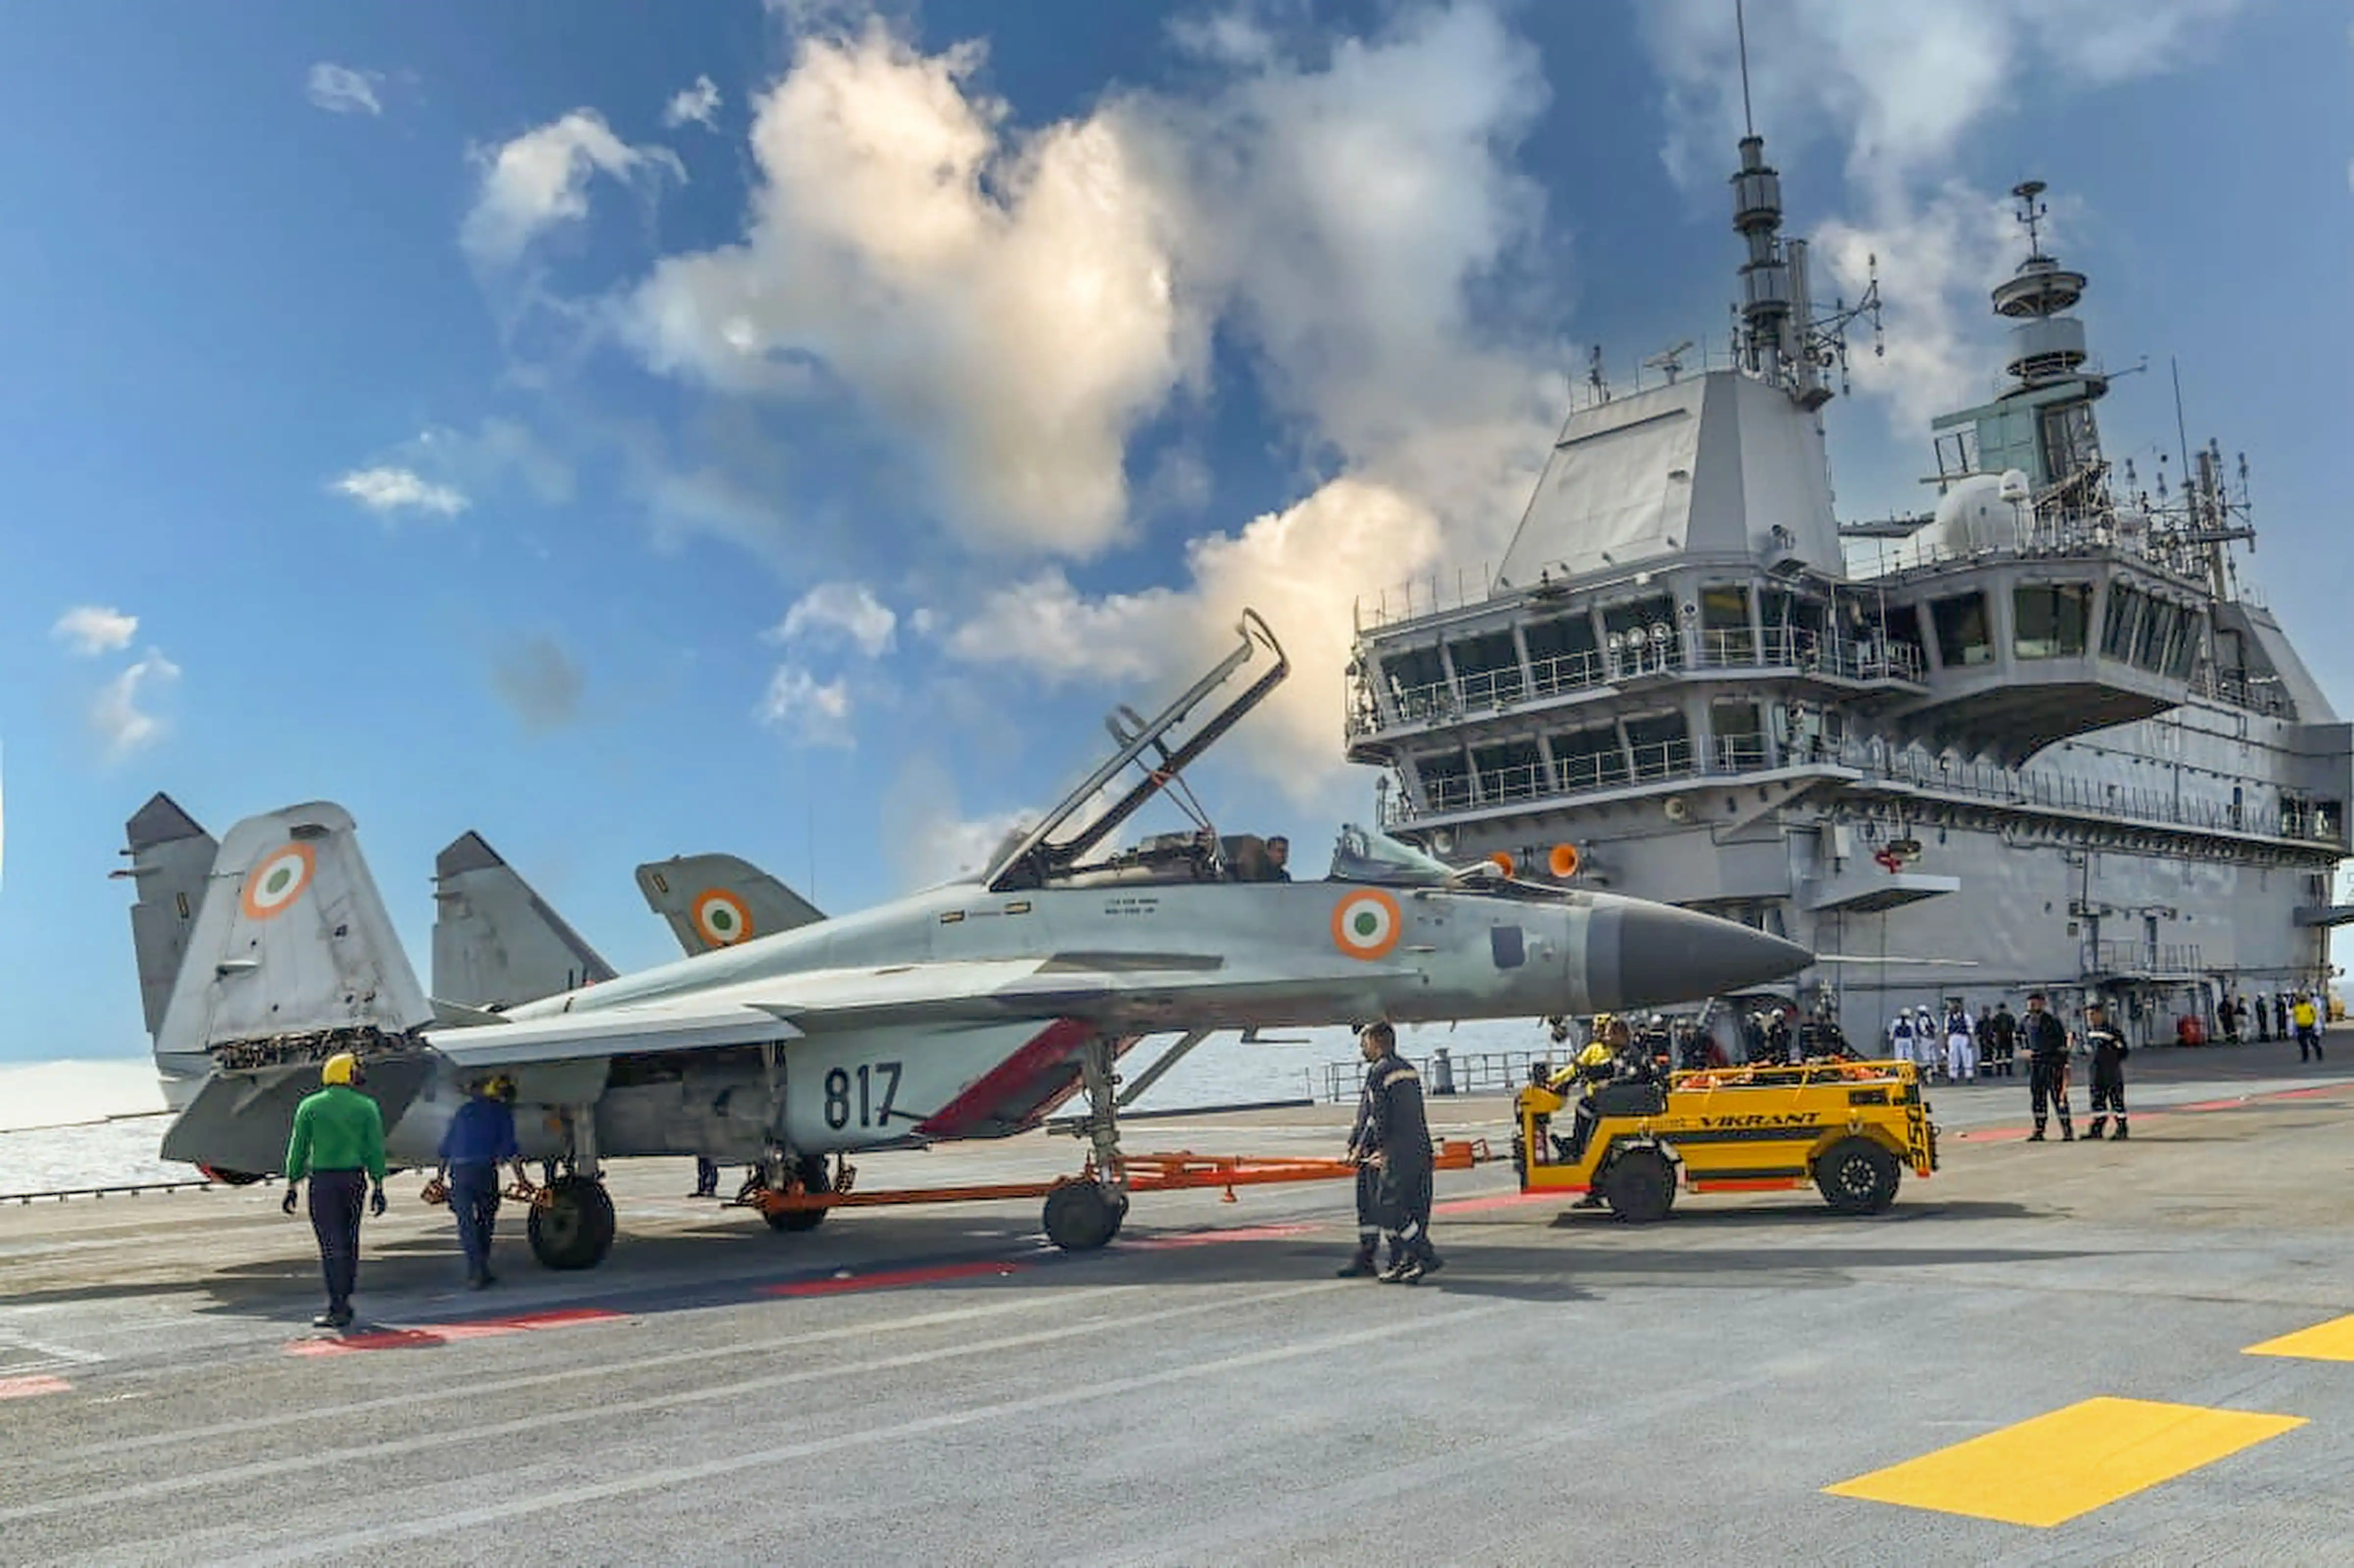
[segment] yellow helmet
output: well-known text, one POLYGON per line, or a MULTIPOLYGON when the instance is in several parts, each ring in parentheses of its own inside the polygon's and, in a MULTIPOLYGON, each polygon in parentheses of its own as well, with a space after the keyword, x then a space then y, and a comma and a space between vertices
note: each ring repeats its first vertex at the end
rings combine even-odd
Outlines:
POLYGON ((334 1054, 323 1063, 321 1073, 321 1080, 323 1085, 350 1085, 354 1082, 357 1066, 357 1059, 353 1054, 347 1052, 334 1054))
POLYGON ((504 1102, 512 1102, 515 1097, 516 1091, 514 1080, 507 1075, 501 1073, 478 1080, 474 1086, 477 1091, 486 1097, 504 1102))

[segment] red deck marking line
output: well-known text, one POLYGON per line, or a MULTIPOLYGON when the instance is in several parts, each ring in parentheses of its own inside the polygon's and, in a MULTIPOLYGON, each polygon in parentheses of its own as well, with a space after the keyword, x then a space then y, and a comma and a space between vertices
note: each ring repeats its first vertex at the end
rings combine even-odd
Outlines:
POLYGON ((72 1386, 67 1380, 51 1375, 28 1375, 16 1377, 0 1378, 0 1399, 28 1397, 69 1392, 72 1386))
POLYGON ((1492 1210, 1545 1202, 1558 1202, 1564 1193, 1583 1193, 1586 1189, 1564 1187, 1478 1198, 1457 1200, 1433 1205, 1433 1213, 1463 1213, 1492 1210))
POLYGON ((819 1297, 976 1277, 1010 1275, 1027 1266, 1009 1260, 957 1264, 881 1271, 843 1278, 825 1278, 764 1287, 762 1295, 790 1298, 819 1297))
POLYGON ((437 1325, 418 1329, 377 1330, 334 1339, 292 1341, 285 1347, 287 1353, 302 1356, 323 1356, 366 1351, 433 1347, 458 1341, 621 1318, 621 1312, 600 1308, 567 1308, 437 1325))
POLYGON ((1202 1231, 1162 1236, 1141 1237, 1124 1243, 1120 1250, 1138 1251, 1181 1249, 1229 1243, 1287 1238, 1314 1232, 1321 1227, 1311 1224, 1297 1223, 1202 1231))

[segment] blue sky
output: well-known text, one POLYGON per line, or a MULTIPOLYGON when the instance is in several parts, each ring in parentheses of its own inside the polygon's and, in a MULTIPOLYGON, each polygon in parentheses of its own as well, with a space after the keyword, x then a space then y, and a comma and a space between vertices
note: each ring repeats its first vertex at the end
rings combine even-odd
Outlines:
MULTIPOLYGON (((1191 673, 1253 602, 1293 648, 1301 673, 1212 770, 1222 816, 1315 842, 1372 789, 1336 758, 1352 598, 1499 556, 1588 343, 1621 375, 1675 339, 1721 334, 1738 257, 1723 189, 1739 116, 1728 5, 588 5, 163 8, 86 0, 18 14, 0 65, 0 331, 14 373, 0 382, 0 714, 7 828, 0 906, 0 1059, 143 1050, 116 853, 123 818, 161 787, 209 826, 307 797, 343 800, 421 962, 433 851, 477 827, 618 964, 664 957, 669 939, 628 880, 639 859, 711 847, 745 853, 841 908, 949 873, 1089 757, 1101 712, 1191 673)), ((1829 415, 1842 514, 1918 508, 1927 411, 1977 399, 1999 367, 1982 290, 2017 259, 2000 193, 2029 175, 2052 182, 2057 249, 2094 277, 2084 314, 2112 366, 2151 359, 2103 408, 2113 453, 2172 444, 2167 356, 2179 356, 2191 429, 2251 456, 2262 538, 2253 571, 2343 711, 2354 711, 2339 478, 2354 360, 2354 43, 2342 7, 2210 0, 1962 6, 1758 2, 1750 16, 1759 124, 1819 262, 1879 255, 1891 351, 1829 415)))

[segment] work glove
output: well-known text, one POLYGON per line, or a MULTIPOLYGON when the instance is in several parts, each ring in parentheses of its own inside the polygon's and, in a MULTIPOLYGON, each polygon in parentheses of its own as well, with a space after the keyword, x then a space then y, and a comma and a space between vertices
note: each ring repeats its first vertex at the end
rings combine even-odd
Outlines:
POLYGON ((379 1185, 373 1189, 369 1204, 370 1214, 374 1217, 382 1217, 387 1211, 387 1202, 384 1189, 379 1185))
POLYGON ((297 1184, 290 1182, 287 1186, 281 1201, 281 1212, 291 1216, 297 1212, 299 1194, 297 1184))

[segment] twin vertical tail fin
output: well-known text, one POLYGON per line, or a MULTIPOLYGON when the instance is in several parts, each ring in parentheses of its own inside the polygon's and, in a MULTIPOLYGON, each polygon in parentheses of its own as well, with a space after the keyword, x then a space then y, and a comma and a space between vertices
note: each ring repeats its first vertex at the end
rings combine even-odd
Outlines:
POLYGON ((160 1044, 162 1026, 217 853, 218 843, 166 794, 158 792, 126 822, 128 865, 111 874, 133 880, 138 896, 130 916, 146 1029, 160 1044))
POLYGON ((428 1071, 418 1031, 433 1017, 359 851, 350 814, 332 803, 312 802, 247 819, 228 832, 213 862, 155 1041, 159 1061, 212 1074, 165 1137, 163 1154, 218 1171, 257 1172, 279 1170, 295 1102, 317 1084, 316 1064, 342 1050, 371 1057, 370 1091, 392 1124, 421 1086, 428 1071))
POLYGON ((432 1001, 469 1010, 493 1011, 613 978, 616 972, 478 833, 469 832, 443 850, 436 859, 435 895, 438 913, 433 933, 432 1001))
POLYGON ((649 906, 669 924, 689 957, 809 925, 825 918, 818 909, 777 879, 739 857, 718 853, 677 857, 640 865, 634 874, 649 906))
POLYGON ((217 1067, 230 1070, 321 1059, 337 1050, 381 1048, 403 1043, 432 1016, 357 845, 351 817, 338 805, 314 801, 241 821, 222 839, 156 1038, 160 1054, 209 1054, 217 1067))

